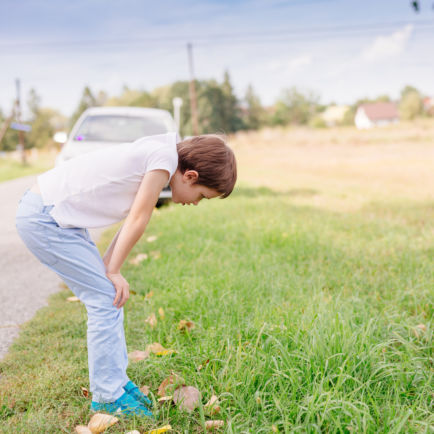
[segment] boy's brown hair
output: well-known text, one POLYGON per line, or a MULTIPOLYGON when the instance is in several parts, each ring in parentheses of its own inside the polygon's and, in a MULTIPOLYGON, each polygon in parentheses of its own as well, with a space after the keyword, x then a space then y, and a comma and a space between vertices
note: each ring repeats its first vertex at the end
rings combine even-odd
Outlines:
POLYGON ((195 183, 215 190, 222 194, 221 198, 227 198, 231 193, 237 180, 237 171, 236 160, 233 151, 227 146, 225 137, 217 134, 206 134, 202 135, 194 136, 182 141, 177 144, 178 156, 178 169, 183 174, 188 170, 194 170, 198 172, 199 176, 195 183))

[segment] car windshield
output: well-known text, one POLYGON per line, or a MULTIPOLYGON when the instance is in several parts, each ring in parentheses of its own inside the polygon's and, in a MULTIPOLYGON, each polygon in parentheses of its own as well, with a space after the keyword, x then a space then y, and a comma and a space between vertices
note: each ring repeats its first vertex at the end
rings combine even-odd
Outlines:
POLYGON ((149 118, 133 116, 113 115, 89 115, 83 121, 74 137, 74 141, 92 141, 115 142, 131 142, 141 137, 158 134, 163 134, 172 130, 170 123, 168 118, 160 117, 149 117, 149 118))

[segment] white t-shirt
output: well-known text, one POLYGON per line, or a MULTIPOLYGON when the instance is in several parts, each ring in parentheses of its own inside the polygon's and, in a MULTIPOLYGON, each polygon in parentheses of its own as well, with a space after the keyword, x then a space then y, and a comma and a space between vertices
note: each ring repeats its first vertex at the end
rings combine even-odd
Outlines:
POLYGON ((83 154, 66 161, 38 176, 37 180, 41 193, 44 205, 55 204, 50 214, 62 228, 92 228, 108 226, 124 219, 128 214, 145 173, 155 169, 166 169, 169 173, 169 181, 177 169, 178 161, 178 156, 176 144, 179 140, 175 132, 140 138, 134 142, 115 145, 83 154))

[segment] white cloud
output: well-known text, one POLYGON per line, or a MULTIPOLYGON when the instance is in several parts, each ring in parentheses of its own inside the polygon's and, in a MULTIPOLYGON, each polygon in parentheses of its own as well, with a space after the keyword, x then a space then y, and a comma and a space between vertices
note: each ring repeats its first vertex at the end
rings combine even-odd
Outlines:
POLYGON ((413 31, 413 25, 409 24, 388 36, 378 36, 371 45, 362 52, 361 58, 365 61, 372 62, 396 56, 403 52, 410 37, 413 31))

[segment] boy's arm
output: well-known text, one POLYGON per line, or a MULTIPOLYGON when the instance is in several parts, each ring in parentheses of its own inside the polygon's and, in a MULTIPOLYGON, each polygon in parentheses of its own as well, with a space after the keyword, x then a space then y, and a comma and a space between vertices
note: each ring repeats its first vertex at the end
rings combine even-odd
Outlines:
POLYGON ((107 269, 109 263, 112 255, 113 249, 115 245, 119 235, 123 226, 123 223, 115 235, 115 236, 111 242, 105 253, 103 257, 103 261, 107 269))
POLYGON ((119 232, 117 239, 114 244, 111 255, 106 268, 106 274, 118 274, 125 260, 133 247, 143 234, 152 214, 154 208, 158 200, 159 194, 168 181, 169 177, 169 172, 162 169, 156 169, 146 173, 138 190, 132 206, 128 215, 124 223, 119 232))

